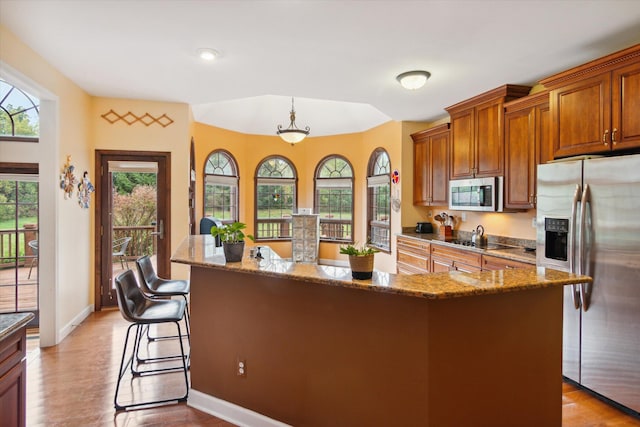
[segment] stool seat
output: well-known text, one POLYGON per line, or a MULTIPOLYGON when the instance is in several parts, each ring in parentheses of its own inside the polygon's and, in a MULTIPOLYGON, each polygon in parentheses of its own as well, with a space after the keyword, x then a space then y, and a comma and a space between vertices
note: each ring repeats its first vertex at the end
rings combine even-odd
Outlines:
POLYGON ((151 294, 159 296, 168 296, 185 295, 190 293, 190 283, 185 280, 174 280, 160 279, 156 277, 156 279, 151 281, 146 284, 151 294))
POLYGON ((130 312, 131 318, 126 320, 144 324, 150 324, 172 322, 181 321, 184 315, 186 304, 184 300, 145 300, 143 304, 137 305, 131 308, 130 312))

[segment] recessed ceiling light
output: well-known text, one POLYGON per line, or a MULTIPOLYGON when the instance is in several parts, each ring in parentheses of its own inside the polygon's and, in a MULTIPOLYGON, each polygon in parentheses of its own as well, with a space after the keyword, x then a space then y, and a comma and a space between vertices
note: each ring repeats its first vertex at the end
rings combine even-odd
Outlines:
POLYGON ((213 61, 219 54, 216 50, 208 48, 202 48, 197 51, 199 56, 202 60, 209 61, 213 61))
POLYGON ((399 74, 395 79, 405 88, 411 90, 415 90, 420 88, 424 86, 426 82, 429 78, 431 74, 429 72, 420 70, 416 70, 414 71, 410 71, 399 74))

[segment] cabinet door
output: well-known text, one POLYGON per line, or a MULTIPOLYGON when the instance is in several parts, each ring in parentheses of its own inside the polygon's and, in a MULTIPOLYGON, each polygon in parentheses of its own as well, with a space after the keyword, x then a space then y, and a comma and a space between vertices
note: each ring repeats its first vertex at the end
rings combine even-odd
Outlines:
POLYGON ((636 147, 640 147, 640 63, 636 63, 614 71, 612 75, 612 133, 611 137, 614 150, 625 149, 636 147))
POLYGON ((551 140, 551 117, 549 103, 547 102, 536 108, 536 146, 538 159, 537 160, 537 164, 543 164, 554 159, 553 146, 551 140))
POLYGON ((449 131, 432 136, 430 143, 430 197, 430 204, 437 206, 444 206, 448 205, 448 192, 449 170, 449 131))
POLYGON ((519 209, 533 208, 535 180, 535 138, 536 112, 535 107, 505 114, 505 132, 506 136, 505 159, 505 195, 504 204, 506 208, 519 209))
POLYGON ((414 176, 413 199, 413 204, 416 205, 427 206, 429 203, 429 173, 429 147, 428 138, 414 143, 414 176))
POLYGON ((503 123, 504 112, 502 100, 489 102, 479 105, 475 109, 475 119, 476 133, 474 143, 474 175, 477 177, 487 177, 503 175, 504 171, 503 161, 504 157, 504 146, 503 123))
POLYGON ((610 146, 611 100, 611 73, 607 72, 551 91, 550 96, 550 104, 552 115, 552 137, 554 149, 554 158, 608 151, 610 146))
POLYGON ((451 270, 453 261, 450 259, 434 257, 432 255, 431 260, 431 273, 443 272, 447 272, 451 270))
POLYGON ((457 113, 451 116, 451 142, 450 179, 457 179, 473 177, 474 161, 474 109, 471 108, 457 113))

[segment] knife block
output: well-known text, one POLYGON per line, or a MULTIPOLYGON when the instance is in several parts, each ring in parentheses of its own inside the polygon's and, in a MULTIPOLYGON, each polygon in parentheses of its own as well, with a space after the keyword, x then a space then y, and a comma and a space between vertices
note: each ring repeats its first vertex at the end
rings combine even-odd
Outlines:
POLYGON ((438 234, 440 238, 442 238, 447 239, 452 238, 453 233, 452 232, 452 226, 447 225, 443 225, 439 227, 438 234))

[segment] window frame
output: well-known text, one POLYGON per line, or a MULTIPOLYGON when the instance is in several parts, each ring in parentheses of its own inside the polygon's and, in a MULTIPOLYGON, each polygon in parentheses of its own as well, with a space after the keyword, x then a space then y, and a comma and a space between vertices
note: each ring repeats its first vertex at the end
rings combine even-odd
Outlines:
POLYGON ((347 222, 339 218, 338 221, 320 217, 320 226, 321 230, 320 237, 320 242, 337 243, 341 244, 354 242, 354 184, 355 180, 353 167, 349 160, 342 155, 334 154, 330 154, 321 159, 316 166, 314 174, 314 212, 320 215, 319 196, 319 188, 345 188, 344 183, 348 181, 348 186, 351 192, 351 197, 350 210, 351 218, 348 222, 351 231, 349 238, 342 238, 323 236, 323 224, 327 224, 331 229, 331 225, 343 225, 347 222), (350 176, 346 176, 323 178, 320 175, 325 164, 330 161, 337 159, 345 162, 346 166, 349 168, 350 176), (328 182, 333 181, 334 185, 317 185, 323 181, 328 182))
POLYGON ((202 195, 203 199, 203 217, 207 217, 207 208, 215 209, 215 205, 207 206, 206 196, 207 194, 207 185, 226 185, 233 188, 235 184, 235 209, 232 213, 233 219, 220 219, 223 224, 229 224, 239 220, 239 204, 240 200, 239 187, 240 178, 239 173, 238 164, 235 158, 229 151, 222 149, 215 149, 205 159, 203 170, 203 191, 202 195), (226 157, 234 175, 208 173, 206 171, 212 156, 220 153, 226 157))
POLYGON ((374 150, 370 156, 367 168, 367 244, 385 253, 391 253, 391 217, 392 213, 391 204, 391 161, 388 153, 383 147, 379 147, 374 150), (377 195, 376 189, 384 186, 388 188, 388 194, 387 221, 378 221, 374 220, 375 216, 374 209, 375 207, 374 202, 377 195), (386 245, 377 244, 377 238, 373 238, 375 233, 374 229, 386 230, 386 245), (376 172, 379 166, 378 160, 382 155, 386 156, 387 161, 386 166, 387 171, 383 173, 376 172))
POLYGON ((297 212, 298 202, 298 174, 294 163, 289 159, 284 156, 275 154, 265 157, 256 166, 254 177, 254 236, 256 241, 266 242, 267 241, 291 241, 292 235, 292 217, 276 219, 275 218, 261 219, 258 214, 259 208, 259 189, 260 185, 284 185, 291 184, 293 190, 291 213, 297 212), (286 163, 291 170, 293 177, 280 178, 272 176, 267 177, 259 175, 260 171, 265 163, 273 159, 278 159, 286 163), (260 237, 260 223, 280 224, 280 232, 278 237, 260 237), (282 184, 277 182, 282 180, 282 184))

